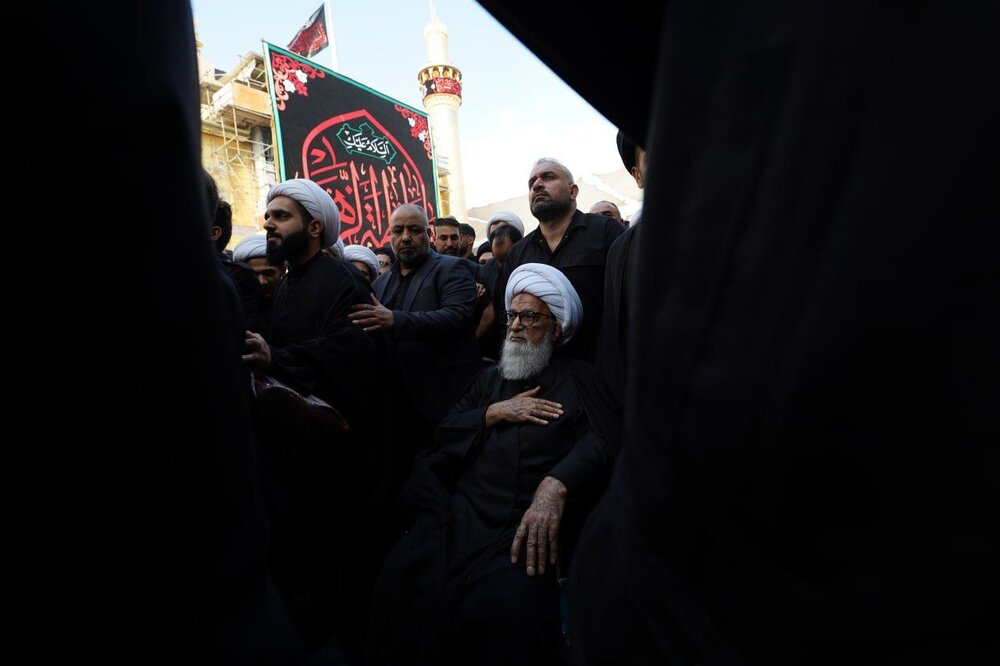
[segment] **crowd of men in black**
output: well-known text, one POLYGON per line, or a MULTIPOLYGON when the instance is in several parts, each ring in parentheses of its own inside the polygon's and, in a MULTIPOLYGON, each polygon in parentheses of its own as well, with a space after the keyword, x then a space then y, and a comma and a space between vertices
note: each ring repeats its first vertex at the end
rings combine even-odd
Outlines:
MULTIPOLYGON (((539 227, 527 235, 517 214, 501 210, 488 221, 488 242, 473 254, 474 229, 448 216, 432 220, 421 206, 402 204, 390 216, 391 246, 371 250, 339 243, 339 214, 328 193, 309 179, 291 179, 270 189, 262 234, 242 240, 229 254, 232 212, 206 173, 210 201, 218 201, 210 233, 228 281, 234 331, 244 331, 242 363, 258 392, 252 402, 271 525, 270 573, 309 653, 319 662, 342 652, 350 663, 414 663, 415 653, 425 663, 530 663, 569 659, 560 600, 577 532, 609 476, 620 438, 620 404, 611 389, 621 365, 612 349, 601 358, 605 379, 595 369, 602 327, 608 331, 607 347, 620 344, 621 294, 606 291, 607 273, 620 275, 625 259, 608 265, 609 254, 627 231, 620 217, 577 210, 578 188, 569 169, 555 158, 537 160, 528 177, 528 198, 539 227), (323 420, 304 402, 275 402, 259 387, 275 380, 312 400, 319 399, 336 410, 339 420, 323 420)), ((621 157, 640 185, 644 152, 619 133, 621 157)))
MULTIPOLYGON (((998 7, 992 2, 850 3, 766 1, 618 3, 600 19, 616 46, 580 41, 594 30, 593 14, 563 0, 537 5, 480 0, 484 7, 615 125, 648 149, 642 218, 603 254, 569 251, 599 225, 544 224, 509 249, 506 262, 529 262, 475 280, 456 258, 419 248, 421 220, 401 219, 394 269, 368 284, 369 256, 343 247, 344 262, 315 258, 336 234, 321 201, 289 189, 271 198, 265 252, 313 259, 291 267, 248 337, 240 296, 205 236, 218 205, 205 202, 195 39, 189 2, 26 5, 47 34, 31 96, 38 146, 19 153, 29 174, 46 174, 74 143, 56 128, 77 117, 101 143, 99 169, 74 169, 54 181, 61 207, 79 205, 113 274, 99 283, 65 256, 18 273, 30 293, 36 275, 55 274, 59 288, 33 292, 28 336, 42 370, 25 373, 69 428, 54 438, 34 411, 25 445, 11 447, 38 459, 10 467, 31 480, 16 513, 36 529, 10 540, 43 566, 14 569, 32 591, 20 618, 42 625, 33 649, 148 663, 297 663, 331 661, 335 635, 349 661, 401 663, 529 663, 540 651, 575 664, 930 664, 996 662, 992 607, 997 596, 995 523, 998 415, 996 220, 997 107, 988 82, 996 71, 998 7), (335 449, 310 440, 316 403, 283 420, 280 400, 249 416, 250 376, 282 380, 337 408, 335 449), (491 303, 501 362, 458 387, 486 311, 476 284, 491 303), (604 294, 597 338, 600 383, 585 362, 597 292, 586 278, 604 261, 604 294), (576 539, 574 526, 613 456, 610 479, 576 539), (459 320, 473 330, 460 343, 424 332, 459 320), (562 577, 567 615, 550 610, 562 577), (115 104, 75 103, 113 89, 115 104), (66 399, 52 391, 54 377, 77 389, 66 399), (624 436, 618 426, 612 399, 624 403, 624 436), (427 298, 460 303, 423 311, 427 298), (413 376, 436 388, 414 393, 413 376)), ((549 193, 530 191, 540 212, 564 195, 549 193)))

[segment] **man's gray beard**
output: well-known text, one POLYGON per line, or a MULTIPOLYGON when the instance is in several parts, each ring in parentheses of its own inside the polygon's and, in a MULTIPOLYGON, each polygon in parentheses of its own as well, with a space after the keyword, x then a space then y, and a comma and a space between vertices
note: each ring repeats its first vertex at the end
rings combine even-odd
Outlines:
POLYGON ((548 365, 555 347, 555 342, 553 333, 551 329, 546 332, 542 341, 536 345, 529 342, 515 342, 508 339, 504 339, 499 367, 500 375, 506 380, 527 380, 538 376, 545 370, 548 365))

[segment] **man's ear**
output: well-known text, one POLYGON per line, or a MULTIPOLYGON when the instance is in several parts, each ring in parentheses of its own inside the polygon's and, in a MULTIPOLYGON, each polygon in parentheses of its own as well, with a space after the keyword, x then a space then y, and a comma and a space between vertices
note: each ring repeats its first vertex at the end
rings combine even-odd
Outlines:
POLYGON ((643 180, 643 176, 638 167, 635 166, 631 168, 631 174, 635 180, 636 184, 639 189, 643 189, 644 184, 643 180))
POLYGON ((324 231, 324 224, 318 220, 314 219, 309 222, 308 227, 308 233, 310 237, 314 237, 321 238, 324 231))
POLYGON ((221 227, 217 226, 212 226, 210 232, 211 236, 211 240, 214 242, 221 238, 222 232, 221 227))
POLYGON ((557 320, 554 325, 553 334, 553 338, 557 343, 561 339, 562 335, 562 329, 560 324, 557 320))
POLYGON ((572 200, 576 200, 579 190, 577 183, 573 183, 570 188, 570 197, 572 200))

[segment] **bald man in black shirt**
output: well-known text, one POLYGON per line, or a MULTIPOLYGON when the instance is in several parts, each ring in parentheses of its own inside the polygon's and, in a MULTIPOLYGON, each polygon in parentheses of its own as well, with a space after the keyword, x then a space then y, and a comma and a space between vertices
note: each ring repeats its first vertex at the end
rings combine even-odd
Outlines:
POLYGON ((585 214, 577 209, 578 188, 569 169, 555 158, 542 158, 536 162, 529 176, 528 184, 531 211, 539 222, 539 227, 527 235, 510 250, 506 264, 498 281, 496 294, 502 295, 511 272, 524 263, 542 263, 558 268, 565 274, 580 296, 584 311, 583 324, 575 339, 567 345, 565 352, 569 355, 593 362, 596 356, 598 332, 603 313, 605 268, 608 251, 613 243, 625 230, 621 224, 605 216, 585 214))

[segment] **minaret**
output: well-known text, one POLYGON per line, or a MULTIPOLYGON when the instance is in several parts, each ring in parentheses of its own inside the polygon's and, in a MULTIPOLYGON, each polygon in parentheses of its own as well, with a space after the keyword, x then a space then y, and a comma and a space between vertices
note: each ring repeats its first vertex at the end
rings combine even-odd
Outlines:
POLYGON ((441 195, 441 211, 444 216, 453 216, 461 222, 468 222, 468 212, 465 199, 457 115, 461 102, 461 71, 452 65, 448 57, 447 41, 448 37, 447 29, 437 17, 432 0, 430 4, 431 18, 423 32, 427 45, 427 64, 418 74, 424 106, 428 113, 433 147, 438 169, 439 188, 441 195))

